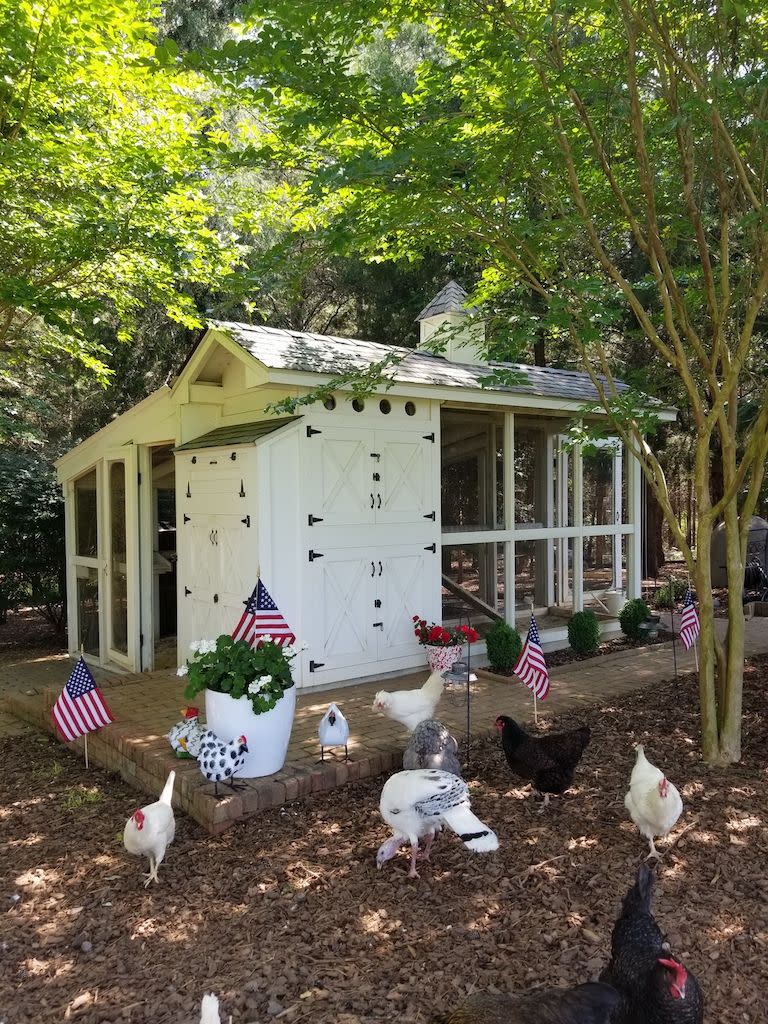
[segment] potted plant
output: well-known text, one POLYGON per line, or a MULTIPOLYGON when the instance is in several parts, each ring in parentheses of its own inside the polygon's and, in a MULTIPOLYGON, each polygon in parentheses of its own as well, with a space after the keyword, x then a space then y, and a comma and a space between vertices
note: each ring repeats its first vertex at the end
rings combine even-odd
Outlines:
POLYGON ((430 622, 415 614, 413 618, 415 634, 420 644, 426 647, 427 660, 432 671, 446 672, 461 656, 462 646, 466 643, 473 643, 479 639, 478 633, 472 628, 466 625, 455 627, 448 627, 430 622))
POLYGON ((221 635, 214 641, 195 641, 190 646, 192 657, 178 670, 178 674, 187 678, 185 697, 193 699, 204 690, 207 726, 219 739, 226 741, 244 735, 249 749, 240 777, 250 778, 273 774, 281 769, 285 760, 296 705, 296 688, 292 679, 290 663, 298 652, 295 648, 279 646, 266 635, 253 648, 243 640, 234 640, 230 635, 221 635))

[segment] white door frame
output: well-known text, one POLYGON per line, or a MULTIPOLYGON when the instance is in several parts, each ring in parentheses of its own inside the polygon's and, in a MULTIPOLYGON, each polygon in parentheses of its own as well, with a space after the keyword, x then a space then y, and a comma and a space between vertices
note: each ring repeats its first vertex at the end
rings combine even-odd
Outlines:
POLYGON ((102 458, 101 481, 103 494, 102 509, 102 540, 100 556, 102 584, 100 588, 103 597, 101 601, 103 632, 101 639, 102 661, 110 661, 131 671, 139 671, 141 663, 140 624, 140 589, 138 483, 137 449, 133 443, 107 450, 102 458), (111 543, 112 539, 111 518, 112 508, 109 477, 112 464, 123 462, 125 475, 125 523, 126 631, 126 652, 120 651, 113 643, 111 543))

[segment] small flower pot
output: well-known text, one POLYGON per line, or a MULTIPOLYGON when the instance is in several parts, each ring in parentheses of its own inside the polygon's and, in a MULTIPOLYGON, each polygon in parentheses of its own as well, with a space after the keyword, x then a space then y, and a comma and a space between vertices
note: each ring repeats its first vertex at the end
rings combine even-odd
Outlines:
POLYGON ((227 742, 245 735, 248 751, 244 765, 237 777, 246 779, 271 775, 281 770, 285 762, 293 722, 296 703, 296 685, 285 691, 273 709, 258 715, 254 713, 250 700, 244 696, 236 700, 228 695, 205 689, 205 700, 207 727, 213 731, 220 740, 227 742))
POLYGON ((462 644, 451 644, 442 646, 426 645, 426 653, 428 664, 432 672, 438 671, 443 672, 448 671, 461 656, 463 648, 462 644))

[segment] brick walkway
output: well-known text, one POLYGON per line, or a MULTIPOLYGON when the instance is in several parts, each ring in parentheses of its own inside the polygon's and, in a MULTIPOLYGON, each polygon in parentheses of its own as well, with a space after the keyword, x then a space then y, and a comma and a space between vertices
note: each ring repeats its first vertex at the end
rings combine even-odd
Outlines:
MULTIPOLYGON (((233 822, 309 794, 400 768, 407 735, 405 728, 372 711, 374 692, 419 686, 426 680, 427 669, 386 682, 368 683, 300 695, 286 765, 277 775, 248 781, 246 790, 217 801, 195 762, 174 759, 164 735, 177 719, 184 702, 182 681, 171 671, 119 678, 100 672, 100 683, 117 721, 89 738, 91 760, 117 772, 143 792, 157 795, 171 767, 177 770, 177 804, 212 833, 221 831, 233 822), (316 728, 330 701, 338 703, 350 723, 349 764, 333 760, 320 764, 316 728)), ((674 675, 671 646, 667 644, 618 653, 552 669, 552 693, 539 710, 545 716, 626 694, 674 675)), ((15 667, 13 681, 8 677, 5 664, 0 667, 0 687, 4 690, 6 711, 39 728, 50 730, 49 710, 67 674, 68 664, 58 657, 15 667)), ((526 721, 533 719, 531 696, 520 684, 481 676, 471 689, 471 737, 488 735, 499 712, 526 721)), ((460 741, 465 737, 467 709, 463 688, 447 688, 436 713, 460 741)), ((747 653, 768 652, 768 618, 747 622, 747 653)), ((694 670, 694 656, 678 648, 678 671, 694 670)))

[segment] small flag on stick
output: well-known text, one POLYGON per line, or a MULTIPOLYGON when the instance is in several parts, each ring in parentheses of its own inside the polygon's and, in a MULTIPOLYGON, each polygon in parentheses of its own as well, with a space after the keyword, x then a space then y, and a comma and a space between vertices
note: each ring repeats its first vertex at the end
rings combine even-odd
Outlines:
POLYGON ((692 592, 689 585, 684 601, 681 618, 680 637, 686 649, 690 650, 700 633, 700 624, 696 609, 693 600, 692 592))
POLYGON ((245 610, 232 634, 234 640, 244 640, 252 647, 261 637, 270 636, 273 642, 279 646, 294 644, 296 638, 260 578, 253 592, 245 603, 245 610))
POLYGON ((522 651, 512 671, 527 687, 533 691, 535 698, 544 699, 550 691, 549 677, 535 618, 532 614, 529 630, 522 651))
POLYGON ((65 740, 70 742, 115 720, 105 702, 85 661, 80 657, 67 683, 51 709, 52 718, 56 727, 65 740))

